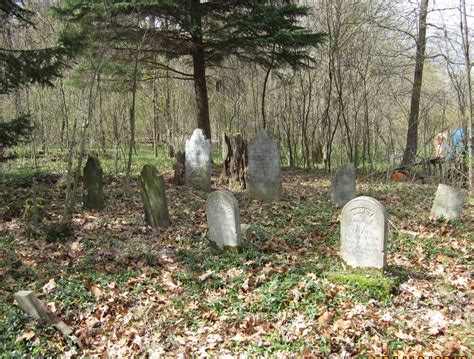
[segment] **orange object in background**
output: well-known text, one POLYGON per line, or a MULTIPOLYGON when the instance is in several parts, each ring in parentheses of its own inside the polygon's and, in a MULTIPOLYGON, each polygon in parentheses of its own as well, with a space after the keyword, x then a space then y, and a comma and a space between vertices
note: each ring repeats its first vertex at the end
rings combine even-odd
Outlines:
POLYGON ((396 182, 402 182, 407 180, 407 176, 406 173, 402 172, 395 172, 390 175, 391 180, 392 180, 396 182))

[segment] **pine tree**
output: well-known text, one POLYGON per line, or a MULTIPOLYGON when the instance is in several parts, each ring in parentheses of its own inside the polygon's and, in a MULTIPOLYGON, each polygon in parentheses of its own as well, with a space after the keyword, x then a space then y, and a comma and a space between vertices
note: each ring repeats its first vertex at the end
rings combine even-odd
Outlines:
MULTIPOLYGON (((255 62, 267 68, 274 68, 288 65, 292 67, 308 66, 313 60, 309 50, 322 42, 325 34, 312 32, 301 26, 300 19, 309 13, 309 7, 297 5, 294 1, 224 0, 150 0, 143 1, 129 0, 118 1, 108 0, 87 1, 83 0, 66 0, 63 6, 55 10, 67 21, 75 23, 93 39, 103 42, 105 38, 111 45, 111 50, 115 52, 133 47, 129 44, 143 42, 143 63, 153 63, 151 56, 161 55, 169 59, 187 57, 192 59, 193 75, 197 113, 197 127, 203 129, 207 137, 211 137, 206 76, 207 67, 218 65, 231 55, 245 61, 255 62)), ((155 64, 164 68, 163 64, 155 64)))
MULTIPOLYGON (((73 47, 74 43, 43 49, 17 49, 6 46, 7 32, 16 27, 34 25, 34 13, 22 7, 18 1, 12 0, 0 0, 0 34, 4 40, 0 44, 0 96, 5 95, 29 85, 36 84, 52 86, 52 80, 60 75, 66 64, 67 57, 71 55, 76 51, 73 47)), ((0 113, 0 118, 4 121, 0 123, 0 154, 6 148, 13 146, 27 139, 32 129, 30 114, 22 114, 17 118, 6 120, 0 113)))

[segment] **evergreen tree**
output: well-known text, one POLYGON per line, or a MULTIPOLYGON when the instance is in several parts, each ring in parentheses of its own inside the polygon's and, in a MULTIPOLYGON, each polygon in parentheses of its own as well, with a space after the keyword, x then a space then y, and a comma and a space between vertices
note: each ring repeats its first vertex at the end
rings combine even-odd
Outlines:
POLYGON ((133 48, 129 43, 140 43, 144 55, 141 62, 150 64, 153 60, 150 56, 162 55, 169 59, 185 57, 192 59, 193 75, 197 112, 197 127, 203 129, 209 139, 211 134, 206 76, 206 69, 210 66, 218 65, 229 56, 235 56, 242 60, 255 62, 267 68, 274 68, 287 65, 294 67, 307 66, 313 61, 309 49, 323 42, 324 34, 311 32, 300 25, 300 19, 309 13, 308 7, 298 5, 293 1, 229 0, 148 0, 144 1, 128 0, 117 1, 111 0, 86 1, 82 0, 66 0, 62 7, 55 10, 66 20, 78 24, 81 31, 87 33, 91 40, 109 41, 112 52, 133 48))
MULTIPOLYGON (((12 0, 0 0, 0 35, 2 35, 0 45, 0 95, 6 95, 25 86, 36 84, 52 86, 52 79, 61 75, 61 72, 66 65, 66 58, 75 51, 72 45, 79 42, 73 41, 72 43, 50 48, 40 49, 17 49, 7 45, 8 32, 15 28, 23 26, 34 26, 34 13, 22 7, 18 1, 12 0)), ((21 114, 18 118, 7 120, 0 113, 0 153, 5 149, 27 139, 32 129, 30 114, 21 114)))

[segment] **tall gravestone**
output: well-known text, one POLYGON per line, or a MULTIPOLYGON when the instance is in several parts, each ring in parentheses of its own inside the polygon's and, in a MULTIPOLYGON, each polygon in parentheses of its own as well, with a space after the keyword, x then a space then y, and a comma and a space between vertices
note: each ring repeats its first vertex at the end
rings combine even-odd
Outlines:
POLYGON ((170 223, 164 180, 162 175, 159 175, 158 171, 155 166, 149 165, 145 165, 142 170, 139 179, 141 190, 141 195, 145 212, 145 220, 147 224, 156 229, 169 227, 170 223))
POLYGON ((100 165, 98 158, 94 156, 89 156, 87 160, 86 164, 83 170, 83 205, 85 209, 94 210, 102 210, 104 206, 103 191, 103 171, 100 165))
POLYGON ((190 139, 186 141, 185 150, 185 181, 187 185, 207 191, 209 191, 211 187, 211 141, 206 138, 202 129, 195 129, 190 139))
POLYGON ((450 220, 459 218, 464 202, 467 192, 465 189, 461 189, 450 186, 443 184, 439 184, 437 190, 431 211, 431 216, 437 218, 444 218, 450 220))
POLYGON ((279 201, 281 198, 281 182, 280 159, 280 155, 278 142, 272 139, 264 129, 259 129, 255 138, 248 146, 248 163, 249 181, 250 197, 254 199, 269 201, 279 201))
POLYGON ((349 164, 342 165, 338 167, 332 180, 332 200, 334 204, 338 206, 342 206, 351 200, 356 197, 356 178, 355 167, 353 163, 347 163, 349 164))
POLYGON ((367 268, 384 269, 386 266, 386 249, 388 229, 388 222, 387 213, 384 207, 380 202, 373 198, 365 196, 361 196, 350 201, 344 206, 341 216, 341 246, 340 253, 343 260, 348 266, 355 268, 367 268))
POLYGON ((207 217, 209 229, 209 239, 216 244, 219 248, 224 249, 233 248, 238 249, 241 245, 241 228, 239 208, 237 200, 229 191, 223 190, 218 190, 209 194, 207 201, 207 217))

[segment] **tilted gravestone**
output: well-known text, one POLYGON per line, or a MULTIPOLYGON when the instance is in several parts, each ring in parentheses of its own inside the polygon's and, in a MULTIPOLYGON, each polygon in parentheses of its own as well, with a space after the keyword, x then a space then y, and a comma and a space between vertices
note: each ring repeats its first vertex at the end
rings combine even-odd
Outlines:
POLYGON ((100 165, 98 158, 94 156, 89 156, 85 166, 83 170, 83 205, 85 209, 94 210, 102 210, 104 206, 103 191, 103 171, 100 165))
POLYGON ((386 266, 386 249, 388 229, 388 222, 387 213, 384 207, 380 202, 373 198, 365 196, 361 196, 354 199, 347 203, 342 210, 341 219, 341 246, 340 253, 343 260, 348 266, 355 268, 367 268, 384 269, 386 266))
POLYGON ((207 218, 209 230, 209 239, 216 244, 219 248, 224 249, 234 248, 238 249, 241 245, 241 228, 239 208, 237 200, 229 191, 223 190, 218 190, 208 194, 207 205, 207 218))
POLYGON ((338 206, 342 206, 351 200, 356 197, 356 178, 355 167, 353 163, 347 163, 349 164, 342 165, 338 167, 332 180, 332 200, 334 204, 338 206))
POLYGON ((165 187, 165 183, 162 175, 159 175, 158 171, 155 166, 149 165, 145 165, 142 170, 139 179, 141 190, 141 195, 145 212, 145 220, 147 224, 156 229, 169 227, 170 222, 165 187))
POLYGON ((211 186, 211 141, 206 138, 202 129, 195 129, 190 139, 186 141, 185 150, 185 181, 187 185, 207 191, 209 191, 211 186))
POLYGON ((459 218, 464 202, 467 192, 465 189, 461 189, 450 186, 443 184, 439 184, 437 190, 431 211, 431 216, 437 218, 444 218, 450 220, 459 218))
POLYGON ((278 142, 272 139, 264 129, 259 129, 255 138, 248 146, 248 163, 249 181, 250 197, 254 199, 269 201, 279 201, 281 198, 281 186, 280 155, 278 142))

